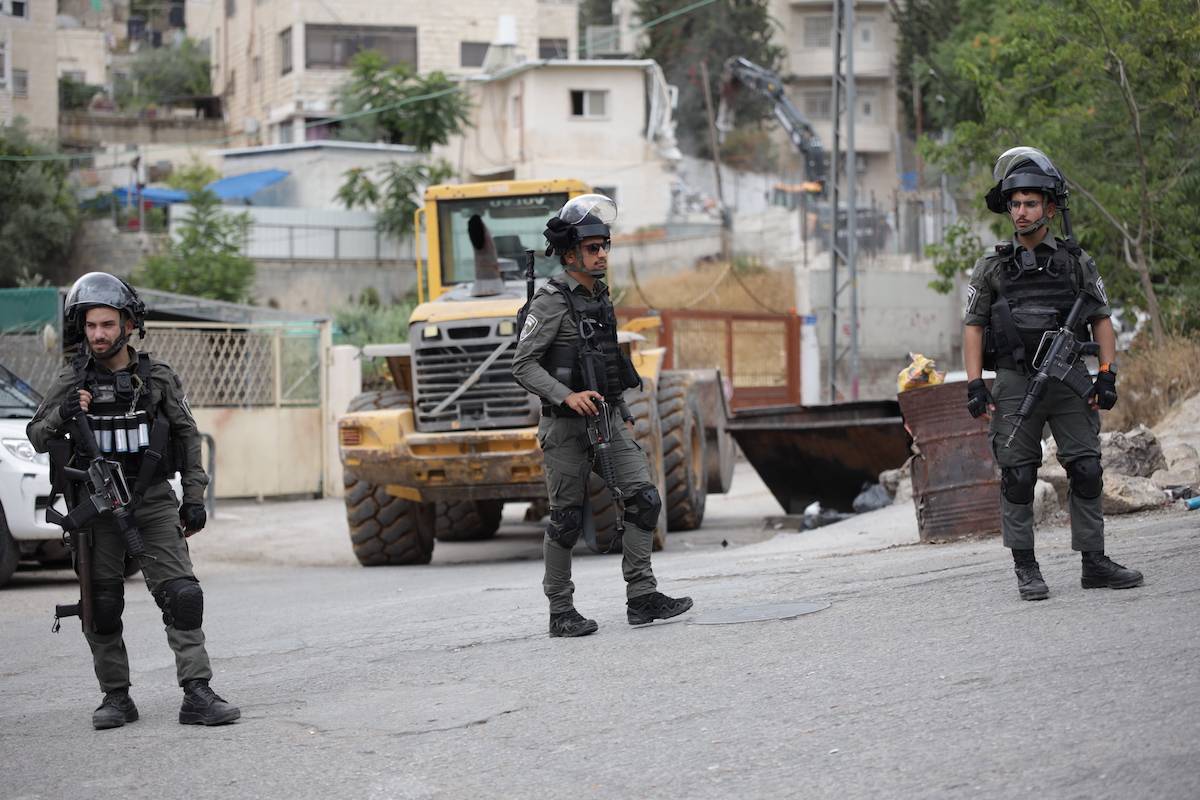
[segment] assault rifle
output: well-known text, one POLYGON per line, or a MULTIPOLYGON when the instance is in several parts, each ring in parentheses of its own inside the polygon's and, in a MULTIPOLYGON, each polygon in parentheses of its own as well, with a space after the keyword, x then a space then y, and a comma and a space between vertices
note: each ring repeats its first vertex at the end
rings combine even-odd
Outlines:
POLYGON ((583 345, 580 352, 583 379, 587 388, 601 395, 600 399, 592 398, 600 413, 595 416, 585 415, 587 435, 596 469, 609 490, 616 507, 615 536, 604 552, 612 552, 621 546, 625 529, 625 499, 616 479, 616 471, 612 459, 611 447, 614 437, 609 403, 603 397, 607 385, 602 354, 596 343, 596 332, 593 323, 585 317, 579 317, 579 332, 583 345))
POLYGON ((81 485, 88 494, 66 516, 55 510, 52 503, 46 507, 46 521, 63 527, 65 539, 77 555, 77 568, 80 585, 80 600, 76 603, 56 606, 54 631, 58 630, 60 618, 78 615, 86 631, 91 629, 92 619, 91 532, 85 529, 93 520, 105 514, 111 515, 125 541, 127 554, 135 559, 148 558, 144 542, 133 514, 134 501, 120 464, 103 458, 85 413, 81 411, 69 421, 73 449, 88 462, 86 469, 76 469, 64 463, 61 468, 61 475, 55 476, 55 488, 64 480, 81 485))
POLYGON ((1010 447, 1021 426, 1044 396, 1051 380, 1059 380, 1086 401, 1093 392, 1093 384, 1086 373, 1076 368, 1079 357, 1086 355, 1099 355, 1099 345, 1094 342, 1081 342, 1073 333, 1088 297, 1082 292, 1076 299, 1063 325, 1056 331, 1047 331, 1043 336, 1032 363, 1037 370, 1029 381, 1026 393, 1017 411, 1005 417, 1012 422, 1013 428, 1005 444, 1006 448, 1010 447))

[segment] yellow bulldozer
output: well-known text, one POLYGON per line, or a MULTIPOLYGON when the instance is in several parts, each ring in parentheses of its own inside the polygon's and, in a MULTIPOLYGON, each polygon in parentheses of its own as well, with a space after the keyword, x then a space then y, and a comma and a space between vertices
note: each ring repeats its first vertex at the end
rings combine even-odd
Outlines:
MULTIPOLYGON (((428 564, 436 541, 483 540, 496 534, 505 502, 531 502, 529 520, 545 514, 546 493, 541 454, 536 435, 541 402, 515 382, 510 372, 517 338, 515 318, 527 295, 522 270, 528 248, 535 251, 535 273, 539 284, 561 269, 556 258, 543 257, 543 226, 569 199, 590 190, 579 180, 527 180, 428 187, 416 218, 418 307, 411 313, 407 343, 365 346, 362 356, 386 359, 393 387, 357 396, 339 422, 340 455, 345 469, 345 499, 350 537, 356 557, 364 566, 428 564), (477 251, 467 228, 474 217, 489 231, 500 279, 476 275, 477 251)), ((664 348, 650 346, 642 333, 658 325, 655 317, 641 317, 623 324, 618 337, 644 381, 643 389, 626 392, 626 400, 636 419, 635 438, 649 455, 664 505, 654 536, 656 550, 665 545, 667 530, 692 530, 702 523, 707 492, 727 492, 732 478, 734 446, 724 427, 727 411, 721 377, 715 370, 662 371, 664 348)), ((599 476, 591 475, 587 544, 606 551, 613 535, 616 507, 599 476)))

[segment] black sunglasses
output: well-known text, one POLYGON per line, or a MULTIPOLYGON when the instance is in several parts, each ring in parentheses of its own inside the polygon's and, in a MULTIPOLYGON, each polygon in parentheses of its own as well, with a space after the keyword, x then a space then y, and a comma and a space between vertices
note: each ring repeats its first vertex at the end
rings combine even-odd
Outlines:
POLYGON ((584 246, 584 248, 589 254, 596 255, 602 250, 606 252, 611 251, 611 240, 606 239, 603 243, 592 243, 584 246))

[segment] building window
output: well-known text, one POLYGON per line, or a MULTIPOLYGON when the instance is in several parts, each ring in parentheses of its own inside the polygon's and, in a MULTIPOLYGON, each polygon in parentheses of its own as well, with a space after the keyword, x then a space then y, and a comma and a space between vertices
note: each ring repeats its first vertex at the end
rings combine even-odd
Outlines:
POLYGON ((0 38, 0 88, 6 87, 6 79, 7 79, 5 63, 5 41, 0 38))
MULTIPOLYGON (((23 0, 12 0, 8 4, 9 16, 20 18, 27 18, 29 12, 28 3, 23 0)), ((0 12, 6 3, 0 2, 0 12)))
POLYGON ((310 68, 346 68, 356 54, 365 50, 375 50, 381 53, 389 64, 404 63, 416 69, 417 65, 417 31, 416 27, 353 26, 331 25, 307 25, 305 29, 306 46, 305 67, 310 68))
POLYGON ((278 124, 278 144, 289 144, 293 142, 293 121, 288 120, 278 124))
POLYGON ((285 75, 291 72, 293 68, 292 33, 292 28, 290 27, 280 32, 278 36, 278 44, 280 56, 280 74, 285 75))
POLYGON ((856 119, 864 122, 873 123, 878 121, 877 116, 879 111, 878 106, 878 97, 876 92, 872 91, 861 91, 856 94, 857 113, 856 119))
POLYGON ((869 16, 864 16, 860 17, 856 17, 855 24, 859 37, 859 45, 868 49, 873 49, 875 44, 875 29, 876 21, 875 17, 869 16))
POLYGON ((804 18, 804 48, 830 48, 832 44, 832 32, 833 20, 832 15, 809 15, 804 18))
POLYGON ((465 41, 460 43, 460 66, 470 68, 475 68, 482 67, 489 48, 489 44, 485 42, 469 42, 465 41))
POLYGON ((225 0, 225 17, 230 18, 234 17, 236 13, 236 0, 225 0))
POLYGON ((539 59, 565 59, 569 58, 568 51, 568 39, 564 38, 539 38, 538 43, 538 55, 539 59))
POLYGON ((225 85, 225 95, 232 98, 236 95, 236 69, 230 69, 225 85))
POLYGON ((257 55, 252 57, 252 80, 257 83, 262 80, 262 69, 261 58, 257 55))
POLYGON ((23 69, 14 69, 12 71, 12 88, 14 97, 28 97, 28 71, 23 69))
POLYGON ((804 114, 811 120, 830 120, 832 113, 832 93, 830 89, 824 90, 812 90, 804 92, 803 97, 804 114))
POLYGON ((577 118, 588 118, 597 119, 607 117, 608 90, 570 90, 571 116, 577 118))
POLYGON ((80 70, 65 70, 60 77, 77 83, 84 84, 87 82, 85 72, 80 70))

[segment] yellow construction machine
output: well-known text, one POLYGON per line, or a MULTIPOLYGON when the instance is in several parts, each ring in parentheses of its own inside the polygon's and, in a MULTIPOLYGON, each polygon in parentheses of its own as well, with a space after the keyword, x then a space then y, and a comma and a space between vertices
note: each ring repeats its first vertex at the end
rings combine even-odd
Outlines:
MULTIPOLYGON (((539 283, 561 269, 557 259, 542 256, 544 223, 570 199, 590 189, 577 180, 528 180, 429 187, 416 217, 419 304, 410 317, 407 343, 367 346, 362 355, 386 359, 394 387, 357 396, 339 422, 340 453, 345 469, 347 519, 354 552, 363 566, 429 563, 436 539, 455 541, 486 539, 497 532, 504 502, 532 501, 530 519, 545 513, 546 489, 536 430, 541 402, 516 384, 510 372, 516 344, 515 318, 527 295, 522 273, 527 248, 535 251, 535 272, 539 283), (491 265, 499 264, 499 275, 477 275, 477 250, 468 227, 480 230, 480 221, 490 234, 491 265), (429 256, 422 264, 422 236, 429 256)), ((656 549, 664 545, 667 531, 699 527, 708 491, 727 491, 732 474, 732 441, 724 429, 726 407, 720 377, 715 371, 662 371, 664 349, 649 346, 638 332, 658 323, 653 317, 625 323, 618 337, 645 382, 642 390, 626 392, 626 400, 636 418, 636 438, 649 455, 664 505, 655 534, 656 549)), ((589 492, 591 544, 605 550, 613 535, 616 507, 599 477, 593 474, 589 492)))

